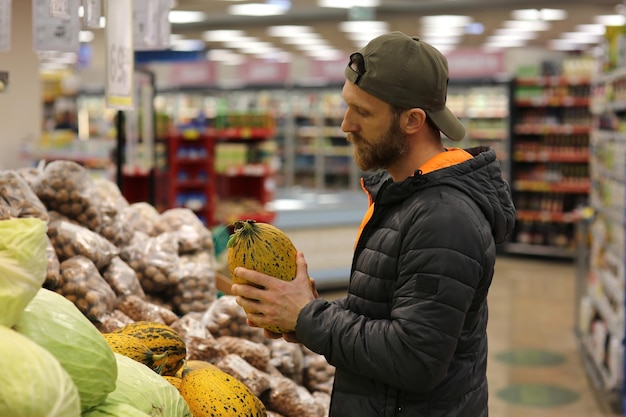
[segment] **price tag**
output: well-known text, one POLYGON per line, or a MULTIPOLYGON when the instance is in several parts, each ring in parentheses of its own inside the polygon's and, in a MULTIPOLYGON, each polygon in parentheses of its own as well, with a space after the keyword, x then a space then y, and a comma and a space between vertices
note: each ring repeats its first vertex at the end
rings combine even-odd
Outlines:
POLYGON ((133 16, 134 24, 133 33, 135 50, 157 50, 168 49, 170 42, 169 38, 171 32, 170 23, 168 17, 171 6, 170 0, 133 0, 133 16))
POLYGON ((50 16, 56 18, 64 20, 70 20, 70 8, 69 10, 70 5, 68 0, 49 0, 50 4, 49 3, 50 11, 50 16))
POLYGON ((11 39, 11 0, 0 0, 0 52, 9 51, 10 47, 11 39))
POLYGON ((84 12, 83 19, 83 23, 85 27, 95 29, 100 29, 100 20, 102 16, 102 0, 83 0, 83 6, 84 12))
POLYGON ((33 8, 33 41, 35 51, 42 51, 78 52, 80 45, 79 39, 80 25, 80 19, 78 15, 79 0, 68 0, 69 19, 58 18, 51 16, 49 0, 32 0, 33 8))
POLYGON ((108 107, 120 109, 133 109, 133 81, 134 65, 132 7, 132 3, 127 0, 108 0, 106 11, 106 42, 107 64, 106 101, 108 107))

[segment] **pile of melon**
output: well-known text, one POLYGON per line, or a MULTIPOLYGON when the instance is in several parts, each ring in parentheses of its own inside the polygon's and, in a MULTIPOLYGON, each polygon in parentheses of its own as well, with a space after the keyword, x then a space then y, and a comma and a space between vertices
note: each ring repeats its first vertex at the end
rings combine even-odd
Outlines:
MULTIPOLYGON (((80 408, 81 415, 132 416, 133 407, 152 417, 163 416, 230 416, 321 417, 327 415, 334 370, 322 357, 299 345, 264 337, 262 329, 247 326, 245 313, 230 296, 217 292, 216 277, 219 267, 215 256, 211 231, 189 209, 177 208, 160 212, 146 203, 128 203, 113 182, 92 178, 87 170, 71 161, 56 161, 35 169, 0 171, 0 189, 10 195, 0 195, 0 220, 37 218, 46 224, 45 270, 39 287, 49 294, 59 295, 75 309, 98 335, 110 354, 107 361, 116 363, 115 383, 98 403, 99 411, 92 404, 80 408), (154 398, 162 398, 161 404, 154 404, 154 398)), ((64 344, 66 351, 72 343, 85 351, 92 341, 78 339, 64 344)), ((63 321, 63 314, 51 314, 51 320, 63 321)))

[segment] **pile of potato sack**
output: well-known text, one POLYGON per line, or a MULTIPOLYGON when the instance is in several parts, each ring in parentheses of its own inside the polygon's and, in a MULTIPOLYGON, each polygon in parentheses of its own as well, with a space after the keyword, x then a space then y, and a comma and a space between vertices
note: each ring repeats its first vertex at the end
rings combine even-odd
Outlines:
POLYGON ((173 208, 160 213, 148 203, 129 203, 122 195, 116 184, 108 180, 92 178, 86 168, 72 161, 54 161, 36 168, 0 171, 0 219, 15 217, 36 217, 48 222, 48 270, 44 287, 66 296, 104 334, 136 321, 149 321, 167 324, 179 333, 186 343, 188 361, 199 360, 211 362, 249 387, 264 403, 270 417, 322 417, 327 416, 334 371, 324 358, 300 345, 264 338, 262 329, 247 326, 244 312, 230 295, 217 296, 216 273, 219 267, 216 259, 212 234, 191 210, 184 208, 173 208))

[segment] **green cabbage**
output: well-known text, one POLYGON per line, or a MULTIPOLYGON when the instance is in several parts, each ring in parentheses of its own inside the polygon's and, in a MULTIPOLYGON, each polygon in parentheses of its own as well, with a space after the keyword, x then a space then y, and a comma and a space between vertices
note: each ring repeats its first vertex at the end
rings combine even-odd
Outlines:
POLYGON ((47 227, 45 222, 37 218, 13 218, 0 221, 0 324, 9 327, 13 326, 26 306, 35 295, 44 282, 47 274, 47 227))
POLYGON ((81 416, 80 400, 77 389, 71 378, 58 361, 51 353, 26 337, 7 327, 0 325, 0 366, 2 370, 0 374, 0 416, 15 417, 77 417, 81 416))
POLYGON ((172 384, 145 365, 115 352, 118 370, 118 376, 115 390, 109 394, 106 401, 130 404, 152 417, 193 417, 186 402, 177 389, 172 384))
POLYGON ((82 411, 102 403, 110 392, 114 391, 117 374, 117 368, 114 354, 104 337, 97 329, 80 311, 72 302, 56 292, 41 288, 24 310, 19 320, 14 327, 19 332, 28 337, 51 352, 58 360, 74 381, 80 395, 82 411))
POLYGON ((150 417, 149 415, 128 404, 111 402, 108 398, 105 402, 88 410, 82 414, 82 417, 150 417))

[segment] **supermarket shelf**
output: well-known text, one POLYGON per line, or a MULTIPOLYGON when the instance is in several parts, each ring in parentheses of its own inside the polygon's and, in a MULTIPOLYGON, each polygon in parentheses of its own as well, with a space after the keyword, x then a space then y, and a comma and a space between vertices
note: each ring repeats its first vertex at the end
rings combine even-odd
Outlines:
POLYGON ((506 253, 524 255, 570 259, 574 259, 576 254, 574 249, 551 246, 526 244, 522 243, 511 242, 505 244, 505 248, 506 253))
POLYGON ((601 404, 604 409, 609 409, 616 413, 621 414, 623 409, 622 398, 622 394, 620 389, 607 389, 606 384, 607 378, 606 371, 598 367, 598 365, 591 355, 590 350, 583 335, 579 331, 575 331, 575 337, 578 347, 580 355, 589 379, 596 390, 596 400, 601 404))

